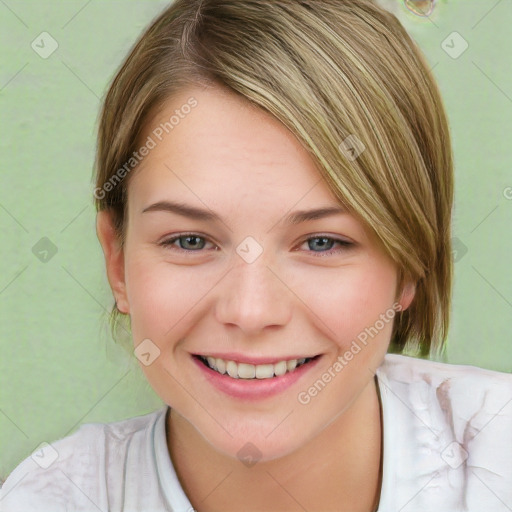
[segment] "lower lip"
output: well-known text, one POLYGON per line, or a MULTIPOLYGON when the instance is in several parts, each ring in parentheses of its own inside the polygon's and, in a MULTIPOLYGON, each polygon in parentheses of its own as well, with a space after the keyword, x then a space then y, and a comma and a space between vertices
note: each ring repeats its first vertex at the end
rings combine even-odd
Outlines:
POLYGON ((302 365, 296 369, 281 376, 265 379, 236 379, 231 377, 226 374, 222 375, 208 367, 196 356, 192 356, 192 358, 208 381, 219 390, 232 397, 247 400, 258 400, 268 398, 278 394, 290 387, 316 366, 321 357, 318 357, 302 365))

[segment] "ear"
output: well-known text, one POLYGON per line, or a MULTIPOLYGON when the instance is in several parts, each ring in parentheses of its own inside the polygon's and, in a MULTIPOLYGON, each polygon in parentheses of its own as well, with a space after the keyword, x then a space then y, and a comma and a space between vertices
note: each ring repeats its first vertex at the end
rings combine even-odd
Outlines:
POLYGON ((123 313, 129 314, 129 305, 126 292, 124 265, 124 254, 122 246, 114 227, 113 217, 110 211, 105 210, 98 212, 96 225, 97 235, 103 250, 105 260, 107 276, 117 305, 117 309, 123 313))
POLYGON ((410 280, 407 280, 402 287, 402 291, 400 295, 399 303, 402 307, 401 311, 405 311, 411 304, 415 296, 416 290, 416 283, 410 280))

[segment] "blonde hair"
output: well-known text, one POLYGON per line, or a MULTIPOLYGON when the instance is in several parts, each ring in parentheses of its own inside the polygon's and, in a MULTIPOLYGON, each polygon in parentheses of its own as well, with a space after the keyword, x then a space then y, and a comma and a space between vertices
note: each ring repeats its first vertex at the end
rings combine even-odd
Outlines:
POLYGON ((389 351, 401 353, 416 351, 421 358, 442 350, 448 332, 452 285, 451 216, 453 197, 453 160, 449 128, 439 89, 419 48, 395 16, 370 0, 177 0, 158 16, 136 42, 108 89, 100 116, 96 162, 96 209, 111 209, 119 235, 123 241, 128 173, 117 186, 104 187, 133 155, 148 120, 171 96, 189 85, 216 84, 226 87, 274 115, 300 140, 316 162, 325 181, 340 202, 374 232, 399 269, 399 290, 407 277, 416 282, 416 295, 410 307, 396 316, 389 351), (340 148, 349 136, 365 145, 364 150, 355 160, 340 148))

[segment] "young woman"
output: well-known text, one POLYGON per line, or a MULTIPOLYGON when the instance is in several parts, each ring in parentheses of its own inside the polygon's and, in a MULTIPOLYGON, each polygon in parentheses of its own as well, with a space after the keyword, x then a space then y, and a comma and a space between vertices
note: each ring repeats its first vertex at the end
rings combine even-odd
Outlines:
POLYGON ((166 406, 152 414, 107 424, 89 424, 42 450, 23 461, 11 474, 2 489, 2 510, 203 511, 342 511, 359 512, 511 510, 512 506, 512 376, 480 368, 439 363, 427 358, 443 348, 449 323, 452 276, 451 225, 453 166, 448 124, 439 91, 422 54, 395 17, 369 0, 177 0, 153 22, 135 45, 113 81, 104 102, 99 126, 96 181, 97 229, 115 302, 114 321, 128 317, 137 357, 148 380, 166 406), (415 348, 419 358, 401 354, 415 348))

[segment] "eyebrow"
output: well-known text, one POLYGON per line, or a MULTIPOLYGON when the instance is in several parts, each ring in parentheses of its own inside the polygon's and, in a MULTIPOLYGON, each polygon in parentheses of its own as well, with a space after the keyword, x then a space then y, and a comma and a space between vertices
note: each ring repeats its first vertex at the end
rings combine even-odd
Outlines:
MULTIPOLYGON (((145 208, 141 213, 154 212, 167 212, 190 218, 195 220, 206 221, 225 222, 219 215, 209 210, 199 208, 181 203, 169 201, 159 201, 145 208)), ((305 222, 319 219, 334 215, 347 214, 346 210, 339 206, 332 206, 315 209, 307 210, 299 210, 291 213, 284 217, 285 224, 296 225, 305 222)))

